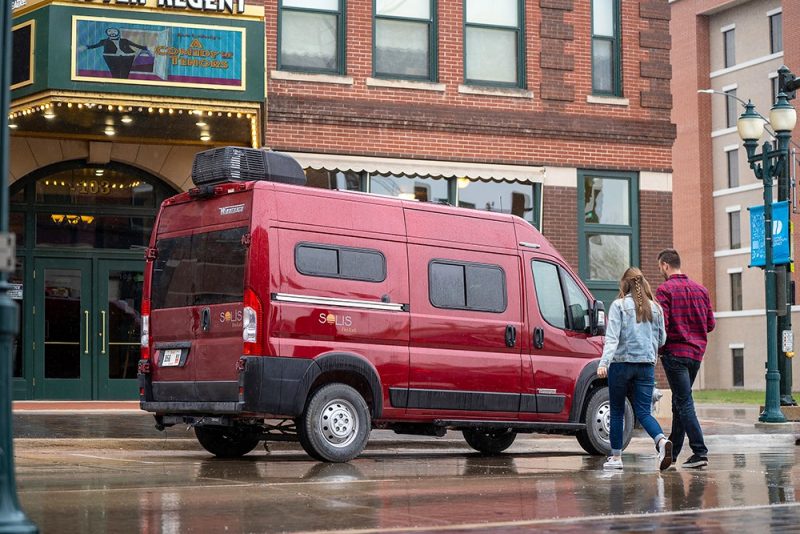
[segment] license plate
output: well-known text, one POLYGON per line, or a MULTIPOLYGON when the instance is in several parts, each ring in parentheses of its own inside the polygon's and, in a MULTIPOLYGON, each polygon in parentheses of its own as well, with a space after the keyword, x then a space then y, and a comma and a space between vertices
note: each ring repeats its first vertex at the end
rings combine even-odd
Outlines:
POLYGON ((181 349, 170 349, 164 351, 161 365, 162 367, 177 366, 180 364, 182 351, 181 349))

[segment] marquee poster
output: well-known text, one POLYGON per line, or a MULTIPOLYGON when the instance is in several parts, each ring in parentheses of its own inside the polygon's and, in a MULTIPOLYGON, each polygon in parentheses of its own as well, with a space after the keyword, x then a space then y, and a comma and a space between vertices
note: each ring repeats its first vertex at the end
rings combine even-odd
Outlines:
POLYGON ((237 90, 245 91, 245 29, 226 27, 115 19, 72 16, 72 80, 96 82, 237 90))

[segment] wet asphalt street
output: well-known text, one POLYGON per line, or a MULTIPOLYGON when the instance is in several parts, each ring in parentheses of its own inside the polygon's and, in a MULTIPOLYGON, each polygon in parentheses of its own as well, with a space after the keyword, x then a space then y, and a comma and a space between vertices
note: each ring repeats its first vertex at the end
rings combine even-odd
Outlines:
POLYGON ((320 464, 288 446, 268 454, 261 448, 239 460, 216 460, 185 439, 17 439, 15 446, 19 495, 24 510, 44 533, 127 532, 152 533, 322 531, 353 530, 376 532, 396 531, 600 532, 612 530, 643 532, 800 532, 800 505, 795 501, 800 485, 799 449, 785 440, 753 437, 740 441, 712 435, 710 466, 705 470, 671 469, 659 474, 651 441, 637 437, 624 457, 625 469, 621 474, 602 471, 602 459, 584 455, 573 438, 528 437, 517 442, 505 456, 482 457, 451 440, 435 448, 424 441, 389 442, 369 448, 364 455, 348 464, 320 464))

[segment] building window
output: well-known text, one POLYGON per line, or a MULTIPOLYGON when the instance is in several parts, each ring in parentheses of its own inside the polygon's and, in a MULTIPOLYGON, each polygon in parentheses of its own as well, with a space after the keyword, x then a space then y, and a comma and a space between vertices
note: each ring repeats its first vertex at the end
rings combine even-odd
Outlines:
POLYGON ((736 99, 737 93, 737 89, 725 90, 725 94, 730 96, 726 98, 726 127, 731 128, 736 127, 738 118, 737 105, 738 101, 736 99))
POLYGON ((594 94, 607 94, 621 96, 621 81, 620 18, 619 0, 592 0, 592 86, 594 94))
POLYGON ((435 0, 376 0, 375 7, 373 64, 374 76, 434 80, 435 76, 435 4, 435 0))
POLYGON ((743 348, 733 348, 732 351, 733 386, 736 387, 744 387, 744 369, 743 348))
POLYGON ((615 172, 579 171, 578 179, 579 257, 579 273, 593 294, 610 305, 618 291, 618 282, 625 269, 639 264, 639 248, 638 179, 635 174, 615 172))
POLYGON ((365 181, 362 173, 351 171, 331 171, 323 169, 318 170, 316 169, 306 168, 305 171, 307 181, 306 185, 310 187, 335 190, 361 191, 365 191, 365 181))
POLYGON ((424 202, 433 202, 454 205, 461 207, 515 215, 539 228, 541 216, 541 198, 542 184, 519 181, 503 181, 471 179, 466 177, 450 178, 423 176, 391 175, 369 175, 368 189, 370 193, 424 202))
POLYGON ((773 54, 783 51, 782 26, 782 13, 777 13, 769 16, 770 32, 770 49, 773 54))
POLYGON ((723 33, 724 61, 724 68, 733 67, 736 63, 735 54, 735 29, 731 29, 724 32, 723 33))
POLYGON ((491 2, 484 0, 465 0, 465 26, 464 30, 465 80, 466 84, 482 84, 523 87, 523 72, 524 58, 523 47, 522 22, 523 4, 522 0, 495 0, 491 2))
POLYGON ((741 240, 740 211, 733 211, 728 213, 729 223, 729 241, 730 249, 737 249, 741 248, 741 240))
POLYGON ((731 290, 731 311, 739 311, 743 309, 742 292, 742 272, 729 273, 731 290))
POLYGON ((340 74, 344 73, 344 27, 342 14, 344 0, 281 0, 280 5, 278 39, 279 43, 278 66, 279 70, 289 70, 340 74))
POLYGON ((728 187, 733 188, 739 186, 739 176, 738 153, 738 149, 726 151, 728 187))

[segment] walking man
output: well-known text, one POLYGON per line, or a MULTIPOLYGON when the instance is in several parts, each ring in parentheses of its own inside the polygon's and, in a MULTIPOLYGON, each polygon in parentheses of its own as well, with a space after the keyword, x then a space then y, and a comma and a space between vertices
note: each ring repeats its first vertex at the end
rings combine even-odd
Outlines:
POLYGON ((707 289, 689 278, 681 272, 681 260, 675 249, 665 249, 658 254, 659 269, 666 281, 657 289, 656 298, 662 307, 666 325, 667 341, 660 351, 662 364, 672 392, 672 407, 673 419, 670 440, 673 444, 673 462, 679 456, 686 435, 693 453, 682 465, 687 468, 701 468, 708 464, 706 448, 701 427, 696 415, 692 393, 692 387, 700 367, 707 343, 707 334, 715 328, 715 321, 707 289))

